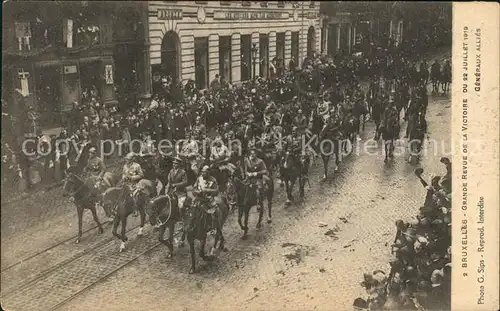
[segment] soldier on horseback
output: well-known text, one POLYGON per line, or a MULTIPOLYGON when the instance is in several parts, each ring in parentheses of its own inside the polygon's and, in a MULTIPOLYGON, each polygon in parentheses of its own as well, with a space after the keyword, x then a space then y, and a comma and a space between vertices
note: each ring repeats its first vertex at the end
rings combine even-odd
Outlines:
MULTIPOLYGON (((126 162, 123 167, 122 174, 122 178, 121 182, 125 189, 131 194, 137 189, 137 185, 140 180, 144 178, 144 173, 141 167, 138 163, 134 161, 134 153, 130 151, 125 158, 126 162)), ((134 216, 138 215, 137 208, 134 211, 134 216)), ((127 191, 123 192, 127 195, 127 191)))
POLYGON ((187 133, 186 136, 186 140, 187 140, 183 145, 181 150, 180 155, 186 159, 189 164, 190 168, 196 176, 198 175, 199 171, 198 163, 198 159, 200 156, 198 143, 191 134, 187 133))
POLYGON ((105 176, 106 170, 106 166, 101 158, 97 156, 96 152, 96 148, 92 147, 89 150, 89 157, 87 165, 84 169, 84 172, 90 173, 92 177, 93 176, 97 177, 98 180, 102 180, 106 187, 111 187, 112 183, 109 179, 110 178, 104 178, 105 176))
POLYGON ((209 166, 204 166, 201 171, 201 175, 197 179, 194 185, 194 189, 193 194, 195 195, 195 199, 194 206, 197 208, 201 208, 206 207, 206 211, 210 216, 213 228, 216 228, 216 220, 213 216, 218 207, 215 201, 215 196, 217 196, 219 192, 218 184, 215 178, 209 175, 209 166))
POLYGON ((181 158, 176 157, 173 162, 173 166, 169 173, 167 178, 168 182, 166 188, 166 193, 170 193, 172 191, 176 196, 180 215, 184 216, 184 204, 187 197, 186 191, 185 187, 186 187, 188 183, 187 179, 187 175, 185 171, 181 166, 183 162, 181 158))
POLYGON ((257 157, 257 151, 255 147, 251 145, 249 152, 249 157, 245 159, 244 165, 247 179, 251 184, 257 186, 257 196, 260 197, 263 193, 263 184, 264 186, 263 180, 267 181, 269 179, 268 175, 268 171, 264 161, 257 157))

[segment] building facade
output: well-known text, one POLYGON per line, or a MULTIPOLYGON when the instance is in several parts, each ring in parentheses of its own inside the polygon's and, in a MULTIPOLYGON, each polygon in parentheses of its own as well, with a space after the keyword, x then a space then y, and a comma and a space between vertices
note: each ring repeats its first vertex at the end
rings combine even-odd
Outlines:
POLYGON ((217 74, 231 83, 236 83, 250 79, 255 76, 268 77, 273 67, 288 67, 291 59, 299 66, 306 56, 321 50, 321 34, 319 10, 319 3, 312 1, 150 1, 148 11, 150 64, 153 85, 163 76, 170 76, 181 81, 194 80, 200 89, 207 88, 217 74))
POLYGON ((71 111, 74 102, 81 102, 96 96, 101 103, 116 103, 128 100, 132 102, 142 97, 148 98, 148 83, 150 79, 145 69, 149 67, 149 56, 147 30, 147 5, 141 3, 86 1, 77 1, 68 3, 58 2, 9 2, 4 5, 3 36, 2 100, 6 101, 8 112, 21 118, 27 109, 39 114, 38 123, 44 127, 57 127, 64 123, 63 117, 65 113, 71 111))

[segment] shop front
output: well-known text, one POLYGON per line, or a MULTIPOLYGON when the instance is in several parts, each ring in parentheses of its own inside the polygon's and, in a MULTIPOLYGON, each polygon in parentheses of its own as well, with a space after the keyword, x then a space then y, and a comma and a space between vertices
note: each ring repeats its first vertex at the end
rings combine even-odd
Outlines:
POLYGON ((83 103, 94 97, 103 104, 116 104, 123 99, 116 94, 134 93, 139 96, 147 97, 150 75, 145 69, 149 68, 149 52, 141 41, 147 39, 144 20, 137 5, 125 9, 123 4, 117 7, 116 3, 80 2, 71 5, 59 2, 41 4, 36 2, 28 3, 8 3, 8 9, 10 13, 4 20, 5 29, 3 39, 3 53, 4 65, 2 69, 4 79, 2 97, 14 113, 20 116, 28 114, 35 116, 40 127, 45 128, 59 127, 65 124, 65 118, 71 110, 74 102, 83 103))
POLYGON ((153 81, 166 77, 177 77, 184 83, 193 79, 200 88, 207 88, 216 74, 235 84, 250 79, 255 76, 269 77, 270 62, 277 61, 281 67, 288 64, 293 55, 298 66, 310 51, 320 51, 321 32, 319 18, 319 4, 303 2, 304 8, 298 7, 289 2, 267 2, 263 5, 257 2, 221 1, 169 2, 149 2, 148 16, 150 64, 152 69, 153 81))

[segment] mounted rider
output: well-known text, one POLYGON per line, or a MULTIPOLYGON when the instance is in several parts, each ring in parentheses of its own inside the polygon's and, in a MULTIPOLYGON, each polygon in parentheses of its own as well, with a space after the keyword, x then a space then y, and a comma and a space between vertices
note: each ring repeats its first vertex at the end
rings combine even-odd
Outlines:
POLYGON ((124 186, 128 187, 131 191, 135 191, 137 184, 140 180, 144 178, 144 173, 141 167, 138 163, 134 161, 134 153, 130 151, 125 158, 126 162, 123 167, 122 174, 122 182, 124 186))
POLYGON ((197 176, 199 172, 199 168, 198 161, 201 156, 199 153, 199 148, 198 143, 190 133, 186 133, 186 140, 182 146, 180 153, 181 156, 186 159, 186 160, 189 164, 190 168, 194 173, 197 176))
POLYGON ((200 208, 205 207, 205 210, 211 217, 213 228, 216 228, 216 220, 213 214, 219 209, 215 200, 215 196, 217 196, 219 192, 219 187, 217 182, 215 178, 209 175, 209 167, 205 165, 201 170, 201 175, 197 179, 194 185, 193 192, 195 196, 194 208, 200 208))
POLYGON ((168 182, 166 186, 166 193, 170 193, 172 191, 177 197, 178 206, 180 215, 183 216, 184 214, 184 204, 187 197, 186 186, 188 185, 187 176, 186 172, 181 166, 183 162, 181 158, 175 157, 173 161, 173 166, 169 173, 167 178, 168 182))
POLYGON ((329 114, 332 107, 332 104, 330 100, 329 99, 329 95, 328 93, 324 93, 323 95, 323 99, 318 105, 317 109, 317 113, 323 121, 326 120, 329 114))
POLYGON ((383 129, 387 126, 395 126, 393 136, 394 134, 394 138, 399 138, 400 125, 399 124, 399 112, 396 107, 393 94, 389 98, 388 104, 384 112, 382 119, 380 128, 383 129))
POLYGON ((257 195, 260 196, 263 192, 264 181, 267 183, 269 179, 268 172, 267 168, 264 161, 257 157, 257 149, 253 146, 249 146, 249 156, 244 160, 244 164, 245 174, 250 184, 257 186, 257 195))
POLYGON ((103 182, 106 187, 111 187, 112 183, 110 179, 106 174, 106 166, 101 158, 97 156, 97 152, 95 147, 91 147, 89 150, 89 158, 86 167, 84 168, 84 172, 88 172, 92 176, 96 177, 98 181, 99 180, 103 182))
POLYGON ((210 154, 210 161, 221 171, 228 170, 232 175, 237 168, 231 163, 230 164, 231 153, 227 146, 223 142, 221 137, 217 137, 213 142, 210 154))

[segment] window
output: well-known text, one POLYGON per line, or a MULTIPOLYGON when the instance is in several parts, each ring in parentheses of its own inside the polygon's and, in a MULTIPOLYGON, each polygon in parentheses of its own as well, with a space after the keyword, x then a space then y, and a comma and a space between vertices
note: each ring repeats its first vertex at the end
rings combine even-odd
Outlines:
POLYGON ((241 35, 240 43, 241 59, 241 81, 246 81, 251 79, 251 69, 252 71, 251 64, 251 47, 252 49, 251 42, 251 35, 241 35))
POLYGON ((280 8, 284 8, 285 6, 285 1, 278 1, 278 7, 280 8))
POLYGON ((309 7, 311 8, 315 8, 315 1, 310 1, 310 3, 309 7))
POLYGON ((282 70, 285 64, 285 33, 277 33, 276 36, 276 49, 275 66, 277 67, 278 75, 281 75, 282 70))
POLYGON ((204 89, 208 87, 208 63, 209 65, 208 56, 208 37, 204 37, 200 38, 195 38, 195 82, 198 89, 204 89))
POLYGON ((29 22, 16 22, 15 25, 15 29, 16 37, 18 44, 18 50, 21 51, 27 51, 31 50, 31 27, 29 22))
POLYGON ((260 6, 263 7, 268 7, 268 2, 266 1, 260 1, 260 6))
POLYGON ((195 1, 196 4, 206 4, 209 2, 207 1, 195 1))
POLYGON ((291 56, 297 66, 299 63, 299 32, 292 32, 291 37, 291 56))
POLYGON ((232 72, 231 68, 232 68, 231 64, 232 60, 231 55, 231 36, 220 36, 219 39, 219 73, 221 77, 227 82, 232 82, 231 72, 232 72))
POLYGON ((229 6, 231 5, 231 1, 220 1, 220 5, 229 6))
MULTIPOLYGON (((74 45, 78 47, 96 45, 100 43, 100 32, 99 17, 100 11, 96 10, 89 9, 88 7, 84 7, 81 11, 72 21, 73 41, 74 45)), ((71 34, 69 23, 68 26, 67 32, 71 34)))
POLYGON ((267 78, 269 75, 269 38, 268 34, 260 34, 259 37, 259 50, 260 48, 259 54, 260 58, 259 71, 261 77, 263 77, 267 78))
POLYGON ((242 6, 251 6, 251 1, 241 1, 242 6))

